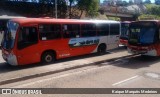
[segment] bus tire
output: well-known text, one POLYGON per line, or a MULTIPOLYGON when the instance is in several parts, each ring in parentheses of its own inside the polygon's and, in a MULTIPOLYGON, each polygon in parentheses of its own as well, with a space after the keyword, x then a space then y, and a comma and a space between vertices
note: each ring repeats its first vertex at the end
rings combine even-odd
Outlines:
POLYGON ((55 53, 54 53, 50 51, 46 52, 45 51, 42 55, 41 60, 42 63, 51 63, 55 61, 55 53))
POLYGON ((106 45, 105 44, 101 44, 98 46, 97 53, 101 55, 106 53, 106 45))

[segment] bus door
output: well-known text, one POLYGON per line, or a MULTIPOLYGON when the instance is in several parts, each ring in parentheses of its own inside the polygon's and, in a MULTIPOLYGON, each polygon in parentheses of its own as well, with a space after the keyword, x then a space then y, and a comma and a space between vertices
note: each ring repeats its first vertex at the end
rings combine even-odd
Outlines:
MULTIPOLYGON (((159 43, 160 41, 160 27, 159 25, 158 33, 159 43)), ((160 49, 157 49, 158 55, 160 55, 160 49)), ((157 48, 160 48, 160 45, 158 45, 159 47, 157 48)))
POLYGON ((118 24, 110 24, 110 32, 108 38, 108 45, 109 43, 108 49, 112 49, 113 48, 118 47, 119 40, 120 36, 120 25, 118 24))
POLYGON ((18 34, 17 47, 18 50, 17 51, 18 64, 29 64, 37 62, 39 62, 40 58, 39 60, 40 56, 39 58, 40 55, 39 54, 40 50, 39 52, 38 40, 38 36, 37 27, 35 26, 26 26, 28 27, 24 26, 26 27, 21 27, 19 30, 18 34))

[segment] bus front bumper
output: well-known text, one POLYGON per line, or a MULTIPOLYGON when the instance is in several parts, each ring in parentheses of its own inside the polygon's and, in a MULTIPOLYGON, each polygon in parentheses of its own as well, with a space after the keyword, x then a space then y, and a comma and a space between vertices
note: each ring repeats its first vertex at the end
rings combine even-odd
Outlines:
POLYGON ((134 54, 140 54, 150 56, 157 56, 157 53, 155 49, 149 50, 135 50, 128 48, 128 52, 134 54))
POLYGON ((120 39, 119 44, 122 45, 127 46, 128 44, 128 40, 124 40, 120 39))
POLYGON ((3 52, 2 56, 5 61, 9 64, 15 66, 17 66, 18 65, 16 56, 12 54, 4 54, 3 52))

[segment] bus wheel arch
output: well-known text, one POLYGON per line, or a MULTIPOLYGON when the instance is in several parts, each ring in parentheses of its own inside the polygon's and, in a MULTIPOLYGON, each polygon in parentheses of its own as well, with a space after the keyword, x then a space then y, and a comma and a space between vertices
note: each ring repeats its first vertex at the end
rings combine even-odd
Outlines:
POLYGON ((105 43, 101 43, 98 47, 97 49, 97 53, 100 54, 105 54, 106 53, 106 49, 107 47, 105 43))
POLYGON ((41 55, 41 62, 44 63, 50 63, 55 61, 56 59, 56 52, 53 50, 48 50, 44 51, 41 55))

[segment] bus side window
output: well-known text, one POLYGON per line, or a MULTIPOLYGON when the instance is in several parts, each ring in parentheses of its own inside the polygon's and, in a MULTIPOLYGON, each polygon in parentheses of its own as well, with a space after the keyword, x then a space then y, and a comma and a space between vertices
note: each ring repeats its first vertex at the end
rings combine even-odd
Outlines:
POLYGON ((118 24, 110 24, 110 35, 119 35, 120 33, 120 25, 118 24))
POLYGON ((82 24, 81 29, 83 30, 81 32, 83 33, 81 34, 83 38, 84 37, 92 37, 96 36, 96 25, 94 24, 82 24))
POLYGON ((23 49, 24 48, 32 45, 38 43, 38 36, 37 29, 34 27, 23 27, 19 30, 21 31, 18 33, 18 49, 23 49))
POLYGON ((48 40, 57 39, 61 38, 61 25, 59 24, 42 24, 40 25, 39 25, 40 39, 43 40, 48 40))
POLYGON ((104 36, 109 35, 109 24, 97 24, 97 35, 100 36, 104 36))
POLYGON ((63 38, 76 38, 80 37, 80 25, 78 24, 64 24, 63 27, 63 38))

